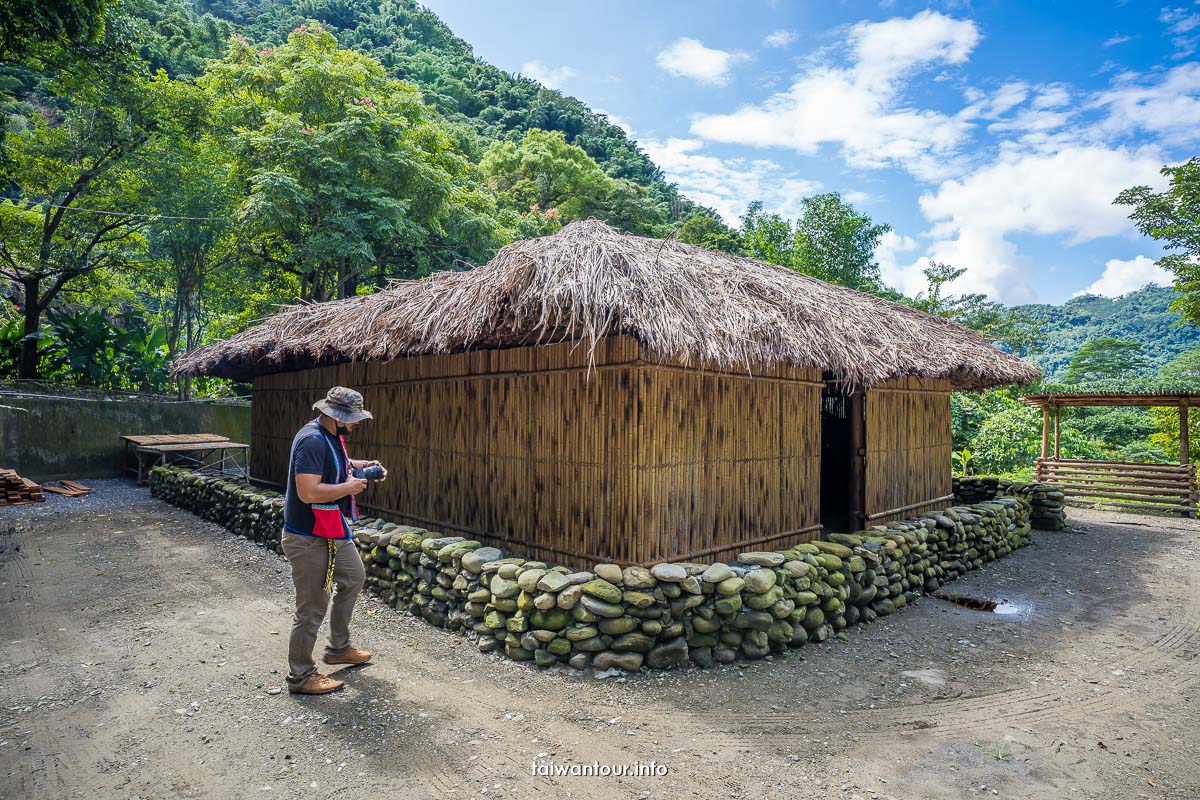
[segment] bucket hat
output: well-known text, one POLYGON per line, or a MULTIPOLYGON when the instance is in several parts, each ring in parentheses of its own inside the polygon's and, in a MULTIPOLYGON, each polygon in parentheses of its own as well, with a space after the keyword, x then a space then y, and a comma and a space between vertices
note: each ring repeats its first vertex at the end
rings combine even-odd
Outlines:
POLYGON ((312 408, 321 412, 343 423, 354 423, 373 418, 372 414, 364 409, 363 396, 357 391, 344 387, 337 386, 330 389, 325 398, 314 403, 312 408))

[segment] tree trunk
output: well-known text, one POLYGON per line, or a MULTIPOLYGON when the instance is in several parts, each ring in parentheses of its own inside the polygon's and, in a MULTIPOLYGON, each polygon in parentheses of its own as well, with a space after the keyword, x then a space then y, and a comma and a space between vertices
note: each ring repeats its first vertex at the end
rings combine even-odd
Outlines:
POLYGON ((35 380, 39 378, 38 342, 36 338, 29 338, 38 333, 40 328, 39 279, 32 279, 23 282, 24 294, 24 334, 26 338, 22 343, 22 348, 19 373, 21 379, 35 380))

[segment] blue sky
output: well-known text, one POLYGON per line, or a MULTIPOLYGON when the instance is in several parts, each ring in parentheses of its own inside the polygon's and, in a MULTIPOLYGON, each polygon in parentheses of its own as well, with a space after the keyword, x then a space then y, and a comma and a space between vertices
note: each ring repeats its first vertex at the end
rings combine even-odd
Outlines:
POLYGON ((877 253, 887 283, 912 295, 925 286, 921 271, 930 258, 968 268, 955 291, 982 291, 1003 302, 1062 302, 1085 290, 1114 297, 1150 283, 1169 284, 1168 276, 1152 264, 1163 251, 1132 229, 1126 208, 1110 203, 1121 189, 1138 184, 1165 185, 1158 169, 1194 156, 1200 133, 1200 2, 1075 2, 994 0, 936 3, 756 0, 726 2, 429 0, 426 4, 484 59, 505 70, 529 75, 602 111, 628 131, 686 195, 717 209, 734 225, 749 201, 761 198, 768 209, 795 217, 801 197, 836 190, 873 218, 893 226, 877 253))

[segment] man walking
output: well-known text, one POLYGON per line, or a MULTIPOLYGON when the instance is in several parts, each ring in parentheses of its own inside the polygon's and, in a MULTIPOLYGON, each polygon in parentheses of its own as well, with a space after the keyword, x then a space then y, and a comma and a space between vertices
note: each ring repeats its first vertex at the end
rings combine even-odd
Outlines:
POLYGON ((368 481, 353 477, 351 469, 379 465, 379 461, 350 460, 344 439, 364 420, 373 418, 364 408, 362 394, 344 387, 334 387, 312 407, 320 415, 300 429, 292 442, 285 502, 283 548, 291 567, 297 597, 289 648, 288 688, 290 693, 323 694, 342 688, 343 682, 320 674, 313 659, 313 649, 335 585, 330 616, 330 635, 323 659, 326 664, 364 664, 371 658, 371 653, 350 645, 349 625, 355 602, 364 584, 365 570, 347 521, 359 518, 355 498, 365 487, 368 481))

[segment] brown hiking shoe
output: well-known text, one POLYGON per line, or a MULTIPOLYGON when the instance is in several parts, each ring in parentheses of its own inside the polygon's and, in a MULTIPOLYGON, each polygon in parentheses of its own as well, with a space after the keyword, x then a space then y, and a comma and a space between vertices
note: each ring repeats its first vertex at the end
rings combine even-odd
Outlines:
POLYGON ((356 665, 363 664, 369 661, 372 656, 371 652, 351 646, 343 653, 336 655, 332 655, 326 654, 323 658, 325 663, 333 665, 341 664, 356 665))
POLYGON ((341 689, 345 682, 325 676, 319 672, 314 672, 301 684, 297 686, 289 685, 288 689, 290 693, 319 695, 329 693, 341 689))

